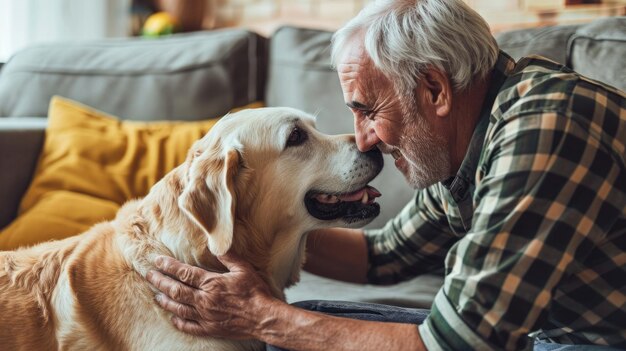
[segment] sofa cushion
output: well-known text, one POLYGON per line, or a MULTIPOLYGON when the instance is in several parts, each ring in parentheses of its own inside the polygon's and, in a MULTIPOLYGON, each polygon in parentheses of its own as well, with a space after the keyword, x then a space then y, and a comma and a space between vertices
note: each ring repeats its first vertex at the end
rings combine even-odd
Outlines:
POLYGON ((570 38, 575 32, 578 26, 576 25, 563 25, 559 26, 516 30, 500 33, 496 35, 496 39, 500 48, 516 60, 529 55, 534 54, 540 55, 563 64, 567 63, 567 44, 570 38))
MULTIPOLYGON (((338 75, 330 63, 330 43, 332 32, 292 27, 282 27, 275 32, 270 41, 270 64, 268 70, 268 84, 266 94, 266 105, 271 106, 287 106, 304 110, 317 116, 317 126, 320 131, 332 134, 354 133, 353 116, 344 103, 338 75)), ((399 212, 412 197, 413 192, 394 165, 393 158, 386 154, 385 159, 386 165, 381 174, 371 183, 382 192, 382 197, 378 201, 381 205, 381 215, 367 227, 374 228, 381 227, 392 217, 399 212)))
POLYGON ((352 125, 352 117, 343 100, 338 77, 330 62, 330 42, 333 32, 291 27, 281 27, 273 35, 270 42, 270 66, 268 70, 268 87, 266 93, 266 103, 270 106, 288 106, 300 109, 318 115, 317 127, 324 132, 353 132, 352 125))
POLYGON ((242 30, 224 30, 218 31, 176 35, 160 39, 135 38, 102 40, 89 42, 48 44, 31 47, 16 53, 0 70, 0 116, 46 116, 48 103, 53 95, 61 95, 92 106, 111 114, 122 116, 130 116, 138 120, 191 120, 213 115, 220 115, 235 107, 259 100, 263 93, 259 88, 265 84, 258 79, 264 77, 263 66, 258 64, 259 57, 263 58, 264 39, 255 34, 242 30))
POLYGON ((410 280, 390 286, 364 285, 341 282, 314 275, 303 270, 301 274, 301 282, 285 291, 286 298, 289 303, 308 300, 332 300, 353 301, 386 304, 405 307, 430 309, 435 295, 443 284, 443 276, 439 274, 424 274, 410 280))
POLYGON ((69 100, 56 97, 51 101, 49 121, 44 144, 31 185, 22 199, 19 217, 0 233, 0 250, 10 249, 51 239, 59 239, 80 233, 99 221, 112 219, 120 205, 131 199, 145 196, 151 187, 169 171, 183 162, 191 145, 200 138, 217 122, 217 118, 191 122, 152 122, 120 121, 116 118, 69 100))
POLYGON ((626 17, 614 17, 596 21, 580 27, 572 37, 569 44, 569 65, 578 72, 588 77, 614 86, 622 90, 626 90, 626 17))

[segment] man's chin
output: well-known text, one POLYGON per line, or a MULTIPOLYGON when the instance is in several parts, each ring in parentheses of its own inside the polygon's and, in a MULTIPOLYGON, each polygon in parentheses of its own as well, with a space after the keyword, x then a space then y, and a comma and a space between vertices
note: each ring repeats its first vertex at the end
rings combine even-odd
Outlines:
POLYGON ((424 181, 423 177, 417 174, 416 169, 411 169, 408 163, 404 160, 406 162, 399 163, 401 162, 396 162, 396 167, 403 175, 408 184, 413 188, 418 190, 427 187, 424 181))
POLYGON ((437 182, 428 182, 420 178, 418 178, 413 175, 406 175, 405 173, 405 178, 410 186, 414 189, 419 190, 421 190, 427 188, 432 185, 436 183, 437 182))
POLYGON ((448 176, 438 176, 437 174, 431 173, 430 174, 410 163, 405 161, 402 165, 397 165, 398 169, 404 176, 408 184, 413 188, 419 190, 427 188, 448 178, 448 176))

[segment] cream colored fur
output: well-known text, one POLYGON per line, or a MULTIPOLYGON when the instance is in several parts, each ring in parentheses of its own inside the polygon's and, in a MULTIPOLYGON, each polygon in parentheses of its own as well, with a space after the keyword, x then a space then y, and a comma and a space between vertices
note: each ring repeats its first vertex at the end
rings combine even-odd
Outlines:
POLYGON ((170 321, 170 316, 154 302, 155 291, 144 278, 156 255, 169 255, 189 264, 215 270, 225 269, 214 257, 232 249, 252 264, 270 286, 275 296, 284 299, 283 288, 296 283, 303 260, 305 236, 309 230, 326 226, 347 226, 341 220, 320 222, 309 215, 303 203, 306 192, 315 187, 339 192, 365 185, 373 176, 372 171, 358 179, 345 177, 360 157, 352 136, 328 136, 315 131, 312 117, 296 110, 281 107, 244 111, 225 117, 203 138, 193 145, 185 162, 156 183, 145 198, 129 202, 122 207, 114 220, 99 224, 79 236, 9 252, 0 252, 0 350, 244 350, 263 349, 257 341, 233 341, 189 336, 176 330, 170 321), (296 125, 309 135, 305 146, 285 148, 285 142, 296 125))

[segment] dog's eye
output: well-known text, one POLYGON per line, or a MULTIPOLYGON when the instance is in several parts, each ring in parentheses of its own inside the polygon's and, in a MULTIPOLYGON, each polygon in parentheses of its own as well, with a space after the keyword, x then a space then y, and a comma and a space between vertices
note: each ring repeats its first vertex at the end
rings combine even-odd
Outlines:
POLYGON ((302 144, 307 140, 307 136, 306 132, 297 127, 295 127, 290 134, 287 141, 286 146, 287 147, 293 146, 297 146, 302 144))

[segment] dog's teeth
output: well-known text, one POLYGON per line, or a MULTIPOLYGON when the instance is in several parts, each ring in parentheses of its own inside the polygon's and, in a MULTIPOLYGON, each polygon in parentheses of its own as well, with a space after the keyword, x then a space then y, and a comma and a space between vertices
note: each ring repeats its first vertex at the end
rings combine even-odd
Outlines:
POLYGON ((321 194, 316 196, 316 200, 322 203, 325 203, 334 204, 340 201, 338 197, 334 195, 326 194, 321 194))
POLYGON ((363 196, 361 200, 362 204, 367 204, 368 200, 368 195, 367 191, 364 191, 364 192, 363 196))

